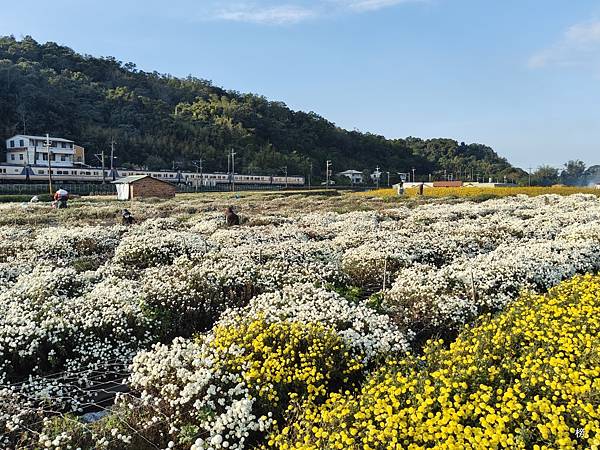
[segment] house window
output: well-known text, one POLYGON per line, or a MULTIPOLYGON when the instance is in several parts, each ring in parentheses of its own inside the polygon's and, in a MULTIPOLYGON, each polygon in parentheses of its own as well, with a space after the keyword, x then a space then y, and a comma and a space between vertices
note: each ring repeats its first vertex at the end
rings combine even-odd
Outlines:
POLYGON ((23 154, 19 154, 19 158, 21 161, 24 160, 24 155, 23 154))
POLYGON ((45 161, 49 160, 48 159, 48 155, 47 153, 43 153, 42 155, 42 159, 45 161))
POLYGON ((62 162, 66 161, 66 159, 64 155, 61 155, 61 161, 64 161, 62 162))
POLYGON ((64 143, 61 143, 61 147, 64 148, 66 148, 66 143, 62 142, 64 143))
POLYGON ((24 141, 22 138, 19 142, 19 146, 22 147, 24 147, 24 141))
POLYGON ((13 154, 11 154, 11 160, 15 160, 15 155, 13 154))
POLYGON ((10 142, 10 147, 13 148, 15 147, 15 142, 16 141, 12 140, 10 142))

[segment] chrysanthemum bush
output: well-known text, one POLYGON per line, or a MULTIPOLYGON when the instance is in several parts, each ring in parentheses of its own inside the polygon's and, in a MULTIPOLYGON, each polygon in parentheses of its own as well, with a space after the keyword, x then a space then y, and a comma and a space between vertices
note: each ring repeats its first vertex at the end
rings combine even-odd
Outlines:
POLYGON ((410 357, 388 364, 373 375, 357 394, 333 393, 325 404, 307 404, 298 412, 298 417, 269 439, 269 446, 284 449, 456 449, 474 449, 503 448, 542 449, 561 448, 598 449, 600 443, 600 276, 581 276, 562 283, 545 295, 525 295, 498 317, 485 316, 475 327, 466 329, 447 349, 440 340, 426 344, 423 355, 410 357))
POLYGON ((319 323, 334 330, 340 337, 355 353, 364 355, 364 363, 369 364, 380 359, 407 352, 412 335, 410 331, 402 332, 387 315, 377 313, 363 302, 353 303, 340 295, 325 288, 306 283, 287 286, 281 290, 257 296, 252 299, 247 307, 229 310, 219 322, 232 326, 246 320, 250 317, 259 318, 271 323, 290 321, 307 324, 319 323))
POLYGON ((139 353, 133 361, 130 387, 140 393, 139 398, 128 396, 118 401, 111 416, 91 426, 80 426, 65 433, 52 422, 45 424, 39 436, 39 444, 57 439, 86 448, 150 448, 154 445, 160 448, 223 449, 244 449, 260 443, 279 423, 287 420, 293 405, 305 402, 320 403, 331 393, 353 388, 363 376, 362 356, 349 348, 336 332, 318 323, 280 322, 270 323, 260 318, 229 326, 219 325, 210 334, 194 339, 175 339, 171 345, 156 344, 150 351, 139 353), (133 429, 138 447, 128 447, 121 437, 129 437, 133 429), (112 438, 107 430, 116 425, 112 438))
MULTIPOLYGON (((130 227, 103 224, 108 213, 115 214, 115 206, 82 206, 51 214, 37 206, 11 210, 4 206, 0 230, 0 393, 24 411, 24 417, 36 417, 42 406, 60 414, 72 410, 75 414, 91 400, 85 390, 104 380, 120 380, 111 368, 127 369, 135 354, 161 344, 144 357, 162 364, 148 388, 161 407, 153 412, 143 398, 127 400, 134 408, 125 410, 122 401, 114 409, 127 425, 136 428, 144 439, 180 446, 207 445, 214 410, 202 406, 208 415, 190 417, 162 406, 176 401, 187 381, 161 381, 161 373, 177 375, 181 366, 193 374, 196 355, 207 351, 214 327, 236 331, 254 321, 275 332, 277 327, 317 328, 325 330, 361 367, 361 376, 388 358, 397 358, 426 336, 454 332, 481 314, 502 310, 524 290, 542 291, 573 275, 600 269, 600 201, 592 195, 505 198, 481 203, 433 203, 416 206, 343 213, 278 209, 272 213, 249 216, 243 227, 224 228, 221 213, 184 203, 141 204, 136 216, 142 222, 130 227), (191 336, 207 332, 202 339, 171 342, 173 338, 191 336), (175 217, 166 217, 170 211, 180 211, 175 217)), ((265 406, 249 386, 244 367, 236 370, 224 365, 225 354, 212 349, 215 358, 196 364, 199 372, 212 374, 217 366, 227 381, 219 392, 209 394, 217 406, 238 404, 226 414, 243 415, 251 442, 259 442, 269 430, 279 429, 269 419, 285 417, 289 396, 281 404, 265 406), (256 425, 270 406, 273 417, 256 425), (244 385, 232 384, 241 377, 244 385)), ((84 442, 127 448, 144 448, 134 434, 112 423, 116 436, 101 426, 83 428, 84 442), (119 436, 134 439, 127 446, 119 436)), ((53 442, 61 421, 55 417, 46 430, 38 424, 32 429, 42 435, 11 428, 12 437, 27 435, 32 446, 53 442)), ((302 208, 336 206, 329 198, 303 200, 302 208)), ((152 369, 138 362, 132 377, 152 369)), ((15 414, 4 407, 0 400, 0 414, 9 419, 15 414)), ((293 384, 288 393, 301 392, 302 384, 293 384)), ((133 393, 145 391, 141 384, 132 383, 133 393)), ((275 353, 269 365, 282 355, 275 353)))
POLYGON ((115 252, 112 262, 117 268, 121 268, 126 275, 134 275, 143 269, 172 263, 178 256, 186 256, 197 255, 207 251, 208 246, 204 238, 199 235, 190 232, 171 230, 151 229, 138 229, 126 235, 121 241, 115 252))
POLYGON ((575 274, 600 270, 600 241, 593 239, 567 241, 558 239, 554 241, 535 241, 523 242, 520 246, 502 245, 493 252, 470 259, 461 259, 439 269, 424 265, 417 265, 400 271, 394 284, 386 296, 384 306, 389 313, 400 321, 423 328, 452 328, 465 323, 483 312, 500 310, 523 290, 541 292, 575 274))

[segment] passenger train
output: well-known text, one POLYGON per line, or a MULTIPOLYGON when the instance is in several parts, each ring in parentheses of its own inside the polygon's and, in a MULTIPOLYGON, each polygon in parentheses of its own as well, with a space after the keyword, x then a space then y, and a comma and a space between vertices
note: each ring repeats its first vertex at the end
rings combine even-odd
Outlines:
MULTIPOLYGON (((193 172, 171 171, 152 171, 125 169, 104 169, 104 180, 108 182, 128 176, 147 175, 176 184, 213 186, 219 184, 229 184, 233 181, 237 184, 246 184, 288 186, 303 186, 305 182, 304 176, 284 176, 252 175, 217 173, 205 173, 201 174, 193 172)), ((47 182, 48 175, 48 166, 24 166, 5 164, 0 164, 0 183, 47 182)), ((98 183, 103 181, 102 169, 89 167, 52 167, 52 180, 56 182, 75 183, 98 183)))

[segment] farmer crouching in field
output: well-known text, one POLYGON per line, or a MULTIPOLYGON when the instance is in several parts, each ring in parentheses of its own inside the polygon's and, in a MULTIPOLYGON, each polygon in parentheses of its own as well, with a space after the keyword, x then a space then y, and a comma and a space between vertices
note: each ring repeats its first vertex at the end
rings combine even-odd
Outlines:
POLYGON ((226 208, 225 214, 226 222, 227 226, 231 226, 240 225, 240 220, 238 215, 234 212, 232 207, 230 206, 226 208))
POLYGON ((123 225, 129 226, 133 224, 135 220, 131 212, 130 213, 127 209, 123 209, 122 214, 122 218, 121 220, 123 225))
POLYGON ((61 188, 61 189, 57 190, 55 194, 54 195, 54 201, 52 205, 52 207, 59 209, 62 209, 67 208, 67 202, 69 198, 69 193, 65 190, 61 188))

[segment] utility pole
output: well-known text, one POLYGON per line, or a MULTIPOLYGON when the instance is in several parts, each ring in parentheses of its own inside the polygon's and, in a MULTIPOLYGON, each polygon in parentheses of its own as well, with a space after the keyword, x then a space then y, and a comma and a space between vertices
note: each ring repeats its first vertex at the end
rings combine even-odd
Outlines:
POLYGON ((235 158, 236 152, 235 154, 233 147, 231 150, 231 167, 232 173, 231 180, 232 192, 235 192, 235 158))
POLYGON ((111 136, 111 144, 110 163, 110 169, 112 180, 113 181, 115 181, 116 178, 114 168, 114 158, 115 160, 114 151, 114 145, 115 143, 113 138, 111 136))
POLYGON ((390 171, 387 171, 387 186, 390 187, 390 171))
POLYGON ((415 181, 415 170, 417 169, 413 168, 412 169, 412 180, 414 184, 415 181))
POLYGON ((197 193, 198 190, 198 173, 200 177, 200 186, 202 190, 203 182, 203 161, 204 160, 201 159, 197 160, 191 161, 196 168, 196 181, 195 185, 196 189, 195 189, 197 193))
POLYGON ((288 167, 286 166, 285 165, 283 169, 285 173, 285 187, 287 190, 288 186, 288 167))
POLYGON ((531 184, 531 173, 532 169, 530 166, 528 169, 528 185, 530 188, 531 184))
POLYGON ((308 183, 309 191, 311 188, 311 179, 313 168, 313 163, 311 160, 310 166, 310 170, 308 176, 308 183))
POLYGON ((377 189, 379 189, 380 185, 380 174, 381 174, 379 166, 377 166, 375 171, 376 183, 377 189))
POLYGON ((326 163, 326 188, 329 189, 330 177, 330 168, 332 164, 331 160, 327 160, 326 163))
POLYGON ((227 173, 229 182, 231 182, 231 174, 230 161, 231 157, 229 151, 227 154, 227 173))
POLYGON ((102 183, 104 184, 106 183, 105 178, 105 153, 103 148, 101 152, 102 160, 102 183))
POLYGON ((103 148, 100 154, 95 154, 95 156, 100 162, 101 160, 102 180, 102 184, 104 184, 106 183, 105 178, 105 153, 103 148))
POLYGON ((47 151, 48 157, 48 174, 49 188, 49 192, 51 196, 53 195, 52 178, 51 156, 51 144, 49 138, 49 134, 46 134, 46 141, 44 144, 44 148, 45 146, 47 151))

